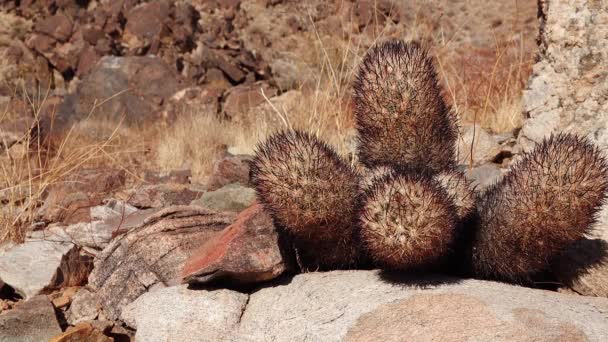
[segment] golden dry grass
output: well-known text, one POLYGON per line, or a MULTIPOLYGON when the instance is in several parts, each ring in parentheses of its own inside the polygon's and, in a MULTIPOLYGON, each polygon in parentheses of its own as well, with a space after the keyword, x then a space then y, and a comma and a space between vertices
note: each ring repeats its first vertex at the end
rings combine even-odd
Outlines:
MULTIPOLYGON (((124 156, 132 152, 142 152, 124 148, 134 143, 120 142, 120 124, 115 124, 110 134, 100 139, 81 129, 87 125, 87 120, 73 127, 50 148, 44 146, 40 139, 35 138, 35 134, 25 133, 14 143, 2 142, 0 152, 0 200, 2 205, 0 209, 0 242, 10 240, 18 242, 23 241, 28 231, 34 228, 37 210, 42 203, 50 186, 61 182, 72 174, 86 167, 105 165, 127 168, 123 164, 125 160, 124 156)), ((42 109, 48 98, 49 89, 43 93, 32 95, 22 91, 23 101, 29 105, 29 109, 34 115, 33 122, 39 122, 42 109)), ((0 109, 0 125, 16 117, 27 115, 26 113, 17 113, 7 106, 0 109)), ((103 125, 94 125, 103 129, 103 125)))
MULTIPOLYGON (((126 128, 117 123, 92 118, 80 123, 62 140, 54 154, 45 155, 42 149, 26 148, 31 142, 24 135, 21 152, 15 148, 2 151, 2 171, 0 175, 0 191, 8 199, 0 212, 0 239, 22 239, 32 222, 35 211, 48 187, 81 168, 93 165, 110 165, 124 168, 136 179, 143 169, 166 171, 183 168, 191 168, 195 182, 205 182, 216 157, 227 147, 239 153, 252 153, 256 144, 277 130, 296 128, 311 132, 334 147, 343 156, 351 157, 354 123, 351 98, 353 77, 362 58, 372 44, 390 37, 408 40, 419 40, 430 46, 436 58, 438 73, 444 85, 446 97, 464 122, 475 122, 493 132, 508 132, 522 125, 521 94, 531 70, 532 61, 535 51, 527 51, 521 43, 522 37, 515 24, 510 35, 496 36, 494 44, 483 48, 469 46, 459 41, 460 31, 456 29, 449 35, 445 34, 440 18, 431 18, 435 13, 424 13, 424 3, 414 15, 414 20, 400 30, 388 20, 380 20, 382 26, 370 26, 370 31, 359 36, 346 33, 325 32, 315 27, 303 36, 305 51, 298 56, 299 62, 312 77, 312 84, 302 85, 290 94, 287 102, 270 98, 247 115, 256 118, 249 123, 234 123, 196 108, 187 109, 177 115, 179 119, 168 126, 154 123, 142 128, 126 128)), ((44 94, 28 101, 34 113, 38 113, 44 99, 44 94)), ((1 120, 7 120, 17 115, 9 109, 0 108, 1 120)))
MULTIPOLYGON (((324 35, 314 30, 303 44, 310 47, 307 54, 300 56, 300 64, 308 66, 315 76, 313 87, 301 87, 298 93, 292 94, 289 105, 283 107, 281 102, 268 99, 266 104, 253 109, 248 115, 256 118, 248 124, 234 123, 216 118, 212 113, 191 112, 180 115, 181 119, 162 134, 156 150, 158 166, 163 170, 187 167, 192 169, 196 180, 202 181, 211 169, 214 158, 226 145, 241 153, 252 153, 256 143, 278 130, 296 128, 311 132, 331 145, 344 157, 349 153, 353 129, 355 125, 351 105, 351 84, 359 63, 369 47, 360 40, 356 41, 351 38, 336 39, 336 35, 324 35)), ((521 126, 523 119, 521 112, 521 94, 532 65, 531 53, 522 51, 521 47, 512 42, 497 42, 495 47, 484 49, 455 48, 450 42, 435 37, 428 22, 421 19, 415 30, 395 33, 390 24, 376 30, 370 42, 380 41, 390 36, 410 40, 422 40, 431 46, 437 62, 437 71, 444 85, 446 99, 451 103, 463 122, 475 122, 495 133, 511 131, 521 126)))

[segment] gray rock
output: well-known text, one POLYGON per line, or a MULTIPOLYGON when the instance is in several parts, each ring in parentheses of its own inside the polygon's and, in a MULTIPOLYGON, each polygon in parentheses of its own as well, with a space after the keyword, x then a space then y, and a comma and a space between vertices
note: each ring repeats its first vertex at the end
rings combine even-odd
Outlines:
POLYGON ((140 211, 134 207, 117 200, 111 200, 102 206, 96 206, 90 209, 90 214, 93 221, 87 222, 81 222, 66 226, 56 225, 52 225, 47 229, 53 233, 65 237, 65 239, 81 247, 86 247, 96 249, 103 249, 109 242, 116 232, 127 230, 141 223, 145 218, 154 212, 149 210, 140 211))
POLYGON ((497 165, 492 163, 488 163, 471 169, 465 168, 465 174, 466 176, 478 190, 482 190, 489 186, 498 182, 507 171, 506 169, 502 169, 497 165))
POLYGON ((0 315, 0 342, 31 342, 48 341, 55 336, 62 332, 58 322, 56 318, 53 306, 46 296, 36 296, 19 305, 13 309, 0 315))
POLYGON ((15 289, 17 293, 25 298, 29 298, 56 288, 80 285, 87 277, 90 270, 90 259, 81 257, 78 248, 72 243, 62 241, 53 234, 44 239, 30 239, 20 245, 14 246, 0 256, 0 277, 3 282, 15 289))
POLYGON ((99 316, 99 303, 95 294, 86 288, 81 288, 73 298, 66 316, 67 321, 71 325, 76 325, 83 322, 94 320, 99 316))
POLYGON ((121 317, 129 326, 137 329, 136 340, 153 342, 158 341, 227 341, 236 328, 247 303, 248 295, 233 291, 222 289, 208 291, 206 290, 192 291, 183 285, 158 290, 144 294, 134 302, 123 310, 121 317))
POLYGON ((215 210, 222 211, 240 212, 255 202, 256 196, 255 190, 238 184, 229 184, 217 190, 204 193, 201 198, 191 202, 191 205, 196 205, 215 210))
POLYGON ((469 165, 471 156, 471 144, 474 144, 472 160, 475 166, 484 164, 493 161, 496 156, 501 152, 501 148, 495 138, 478 125, 465 125, 458 141, 458 163, 469 165))
POLYGON ((142 124, 150 120, 159 120, 163 103, 179 90, 187 86, 186 82, 160 58, 152 56, 144 56, 114 57, 107 56, 102 58, 78 86, 74 94, 68 95, 58 110, 58 114, 54 124, 54 130, 61 130, 68 129, 73 124, 88 117, 94 108, 93 117, 105 120, 119 120, 124 114, 126 124, 142 124))
POLYGON ((585 135, 606 148, 608 144, 608 81, 608 71, 605 67, 608 62, 608 20, 608 2, 592 2, 581 0, 568 1, 562 0, 547 0, 540 3, 540 23, 542 28, 540 36, 540 59, 533 69, 533 74, 523 95, 523 109, 530 119, 526 121, 519 135, 520 143, 527 149, 549 134, 560 131, 568 131, 585 135))
POLYGON ((241 319, 236 341, 402 341, 406 335, 408 340, 417 341, 443 340, 450 341, 554 341, 558 340, 579 341, 604 341, 608 338, 607 299, 566 295, 487 281, 440 278, 419 279, 411 278, 383 278, 379 271, 337 271, 322 273, 308 273, 295 276, 288 285, 260 289, 251 295, 246 309, 241 319))
POLYGON ((215 340, 242 341, 401 341, 405 340, 422 341, 604 341, 608 338, 608 299, 567 295, 493 282, 432 276, 414 278, 405 276, 388 275, 379 271, 334 271, 330 272, 300 274, 286 282, 259 289, 249 295, 229 290, 191 290, 183 286, 161 289, 144 295, 123 310, 122 319, 137 330, 136 339, 148 341, 180 340, 187 341, 211 341, 215 340))
POLYGON ((94 269, 89 278, 89 287, 97 296, 104 314, 111 320, 117 320, 122 309, 143 294, 152 289, 180 283, 180 272, 185 262, 197 248, 216 232, 220 231, 233 222, 234 215, 229 213, 218 213, 204 208, 187 206, 174 206, 162 210, 147 218, 141 226, 131 229, 115 239, 96 257, 94 269))

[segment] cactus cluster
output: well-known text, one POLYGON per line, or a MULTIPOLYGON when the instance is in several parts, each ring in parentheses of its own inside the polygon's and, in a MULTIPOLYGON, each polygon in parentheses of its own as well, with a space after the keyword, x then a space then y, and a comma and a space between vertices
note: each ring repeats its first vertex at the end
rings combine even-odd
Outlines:
POLYGON ((458 128, 456 116, 445 101, 428 51, 416 43, 389 41, 372 48, 364 58, 354 83, 354 105, 359 141, 357 153, 360 164, 352 168, 328 146, 313 135, 296 131, 279 132, 258 146, 250 172, 260 201, 291 240, 303 267, 307 269, 326 269, 356 267, 360 260, 370 261, 379 268, 395 270, 416 270, 456 266, 473 276, 517 282, 529 281, 534 275, 547 270, 552 259, 587 233, 608 191, 608 167, 599 150, 583 138, 568 134, 551 136, 522 157, 502 180, 479 194, 456 165, 455 150, 458 128))

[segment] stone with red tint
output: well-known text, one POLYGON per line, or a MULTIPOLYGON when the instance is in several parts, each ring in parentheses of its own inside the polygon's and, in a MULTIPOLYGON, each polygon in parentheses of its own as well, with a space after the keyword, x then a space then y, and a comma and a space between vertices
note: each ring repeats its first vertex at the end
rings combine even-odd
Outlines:
POLYGON ((279 235, 273 224, 271 217, 264 211, 262 206, 256 203, 240 213, 234 223, 211 238, 199 248, 185 264, 182 273, 184 283, 206 283, 216 280, 226 280, 239 284, 248 284, 266 281, 276 278, 288 269, 288 264, 285 259, 280 244, 279 235))

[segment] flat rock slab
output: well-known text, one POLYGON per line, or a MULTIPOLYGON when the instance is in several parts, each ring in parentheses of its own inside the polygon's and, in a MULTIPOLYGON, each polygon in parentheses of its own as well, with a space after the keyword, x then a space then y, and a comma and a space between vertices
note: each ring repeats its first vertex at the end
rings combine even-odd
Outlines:
POLYGON ((89 287, 96 295, 99 303, 108 318, 115 321, 124 307, 152 288, 178 284, 181 282, 180 272, 185 262, 199 246, 215 233, 225 228, 233 222, 234 214, 226 213, 219 213, 204 208, 191 206, 173 206, 162 210, 147 218, 140 227, 133 228, 125 234, 114 239, 96 258, 94 269, 89 278, 89 287))
POLYGON ((199 199, 194 200, 191 204, 196 205, 215 210, 222 211, 226 211, 239 212, 245 209, 254 203, 256 199, 256 193, 254 189, 238 184, 229 184, 219 189, 202 194, 199 199))
POLYGON ((81 247, 86 247, 90 252, 91 249, 98 250, 105 248, 114 236, 125 232, 132 228, 141 225, 144 220, 158 210, 151 209, 147 210, 139 210, 123 202, 114 200, 110 200, 104 205, 92 207, 90 210, 91 220, 87 222, 82 222, 65 226, 61 225, 51 225, 47 230, 81 247))
POLYGON ((40 295, 32 298, 23 303, 12 310, 0 315, 0 342, 30 342, 49 341, 52 337, 61 333, 61 329, 55 315, 54 309, 51 303, 46 296, 40 295))
POLYGON ((90 260, 81 256, 77 247, 72 243, 52 240, 54 236, 50 236, 45 239, 35 239, 27 240, 23 244, 12 247, 0 256, 0 279, 15 290, 18 294, 25 298, 29 298, 41 293, 45 293, 53 289, 68 286, 77 286, 87 279, 91 266, 90 260))
POLYGON ((372 340, 391 341, 427 341, 431 340, 452 341, 605 341, 608 337, 608 299, 573 296, 485 281, 442 278, 426 280, 388 277, 377 271, 337 271, 324 273, 311 273, 295 276, 288 285, 264 288, 252 294, 240 324, 238 341, 368 341, 372 340))
POLYGON ((147 293, 123 310, 122 319, 137 330, 136 339, 150 341, 178 340, 183 341, 210 341, 217 340, 240 341, 496 341, 608 341, 608 299, 602 298, 576 296, 526 288, 495 282, 441 277, 411 278, 389 275, 379 271, 334 271, 330 272, 301 274, 268 287, 261 288, 249 295, 229 290, 195 290, 181 286, 162 289, 147 293))
POLYGON ((201 342, 229 341, 239 322, 249 295, 229 290, 221 289, 209 291, 205 290, 192 291, 184 285, 166 288, 144 294, 122 311, 122 318, 128 325, 137 329, 136 341, 159 342, 166 341, 201 342))

